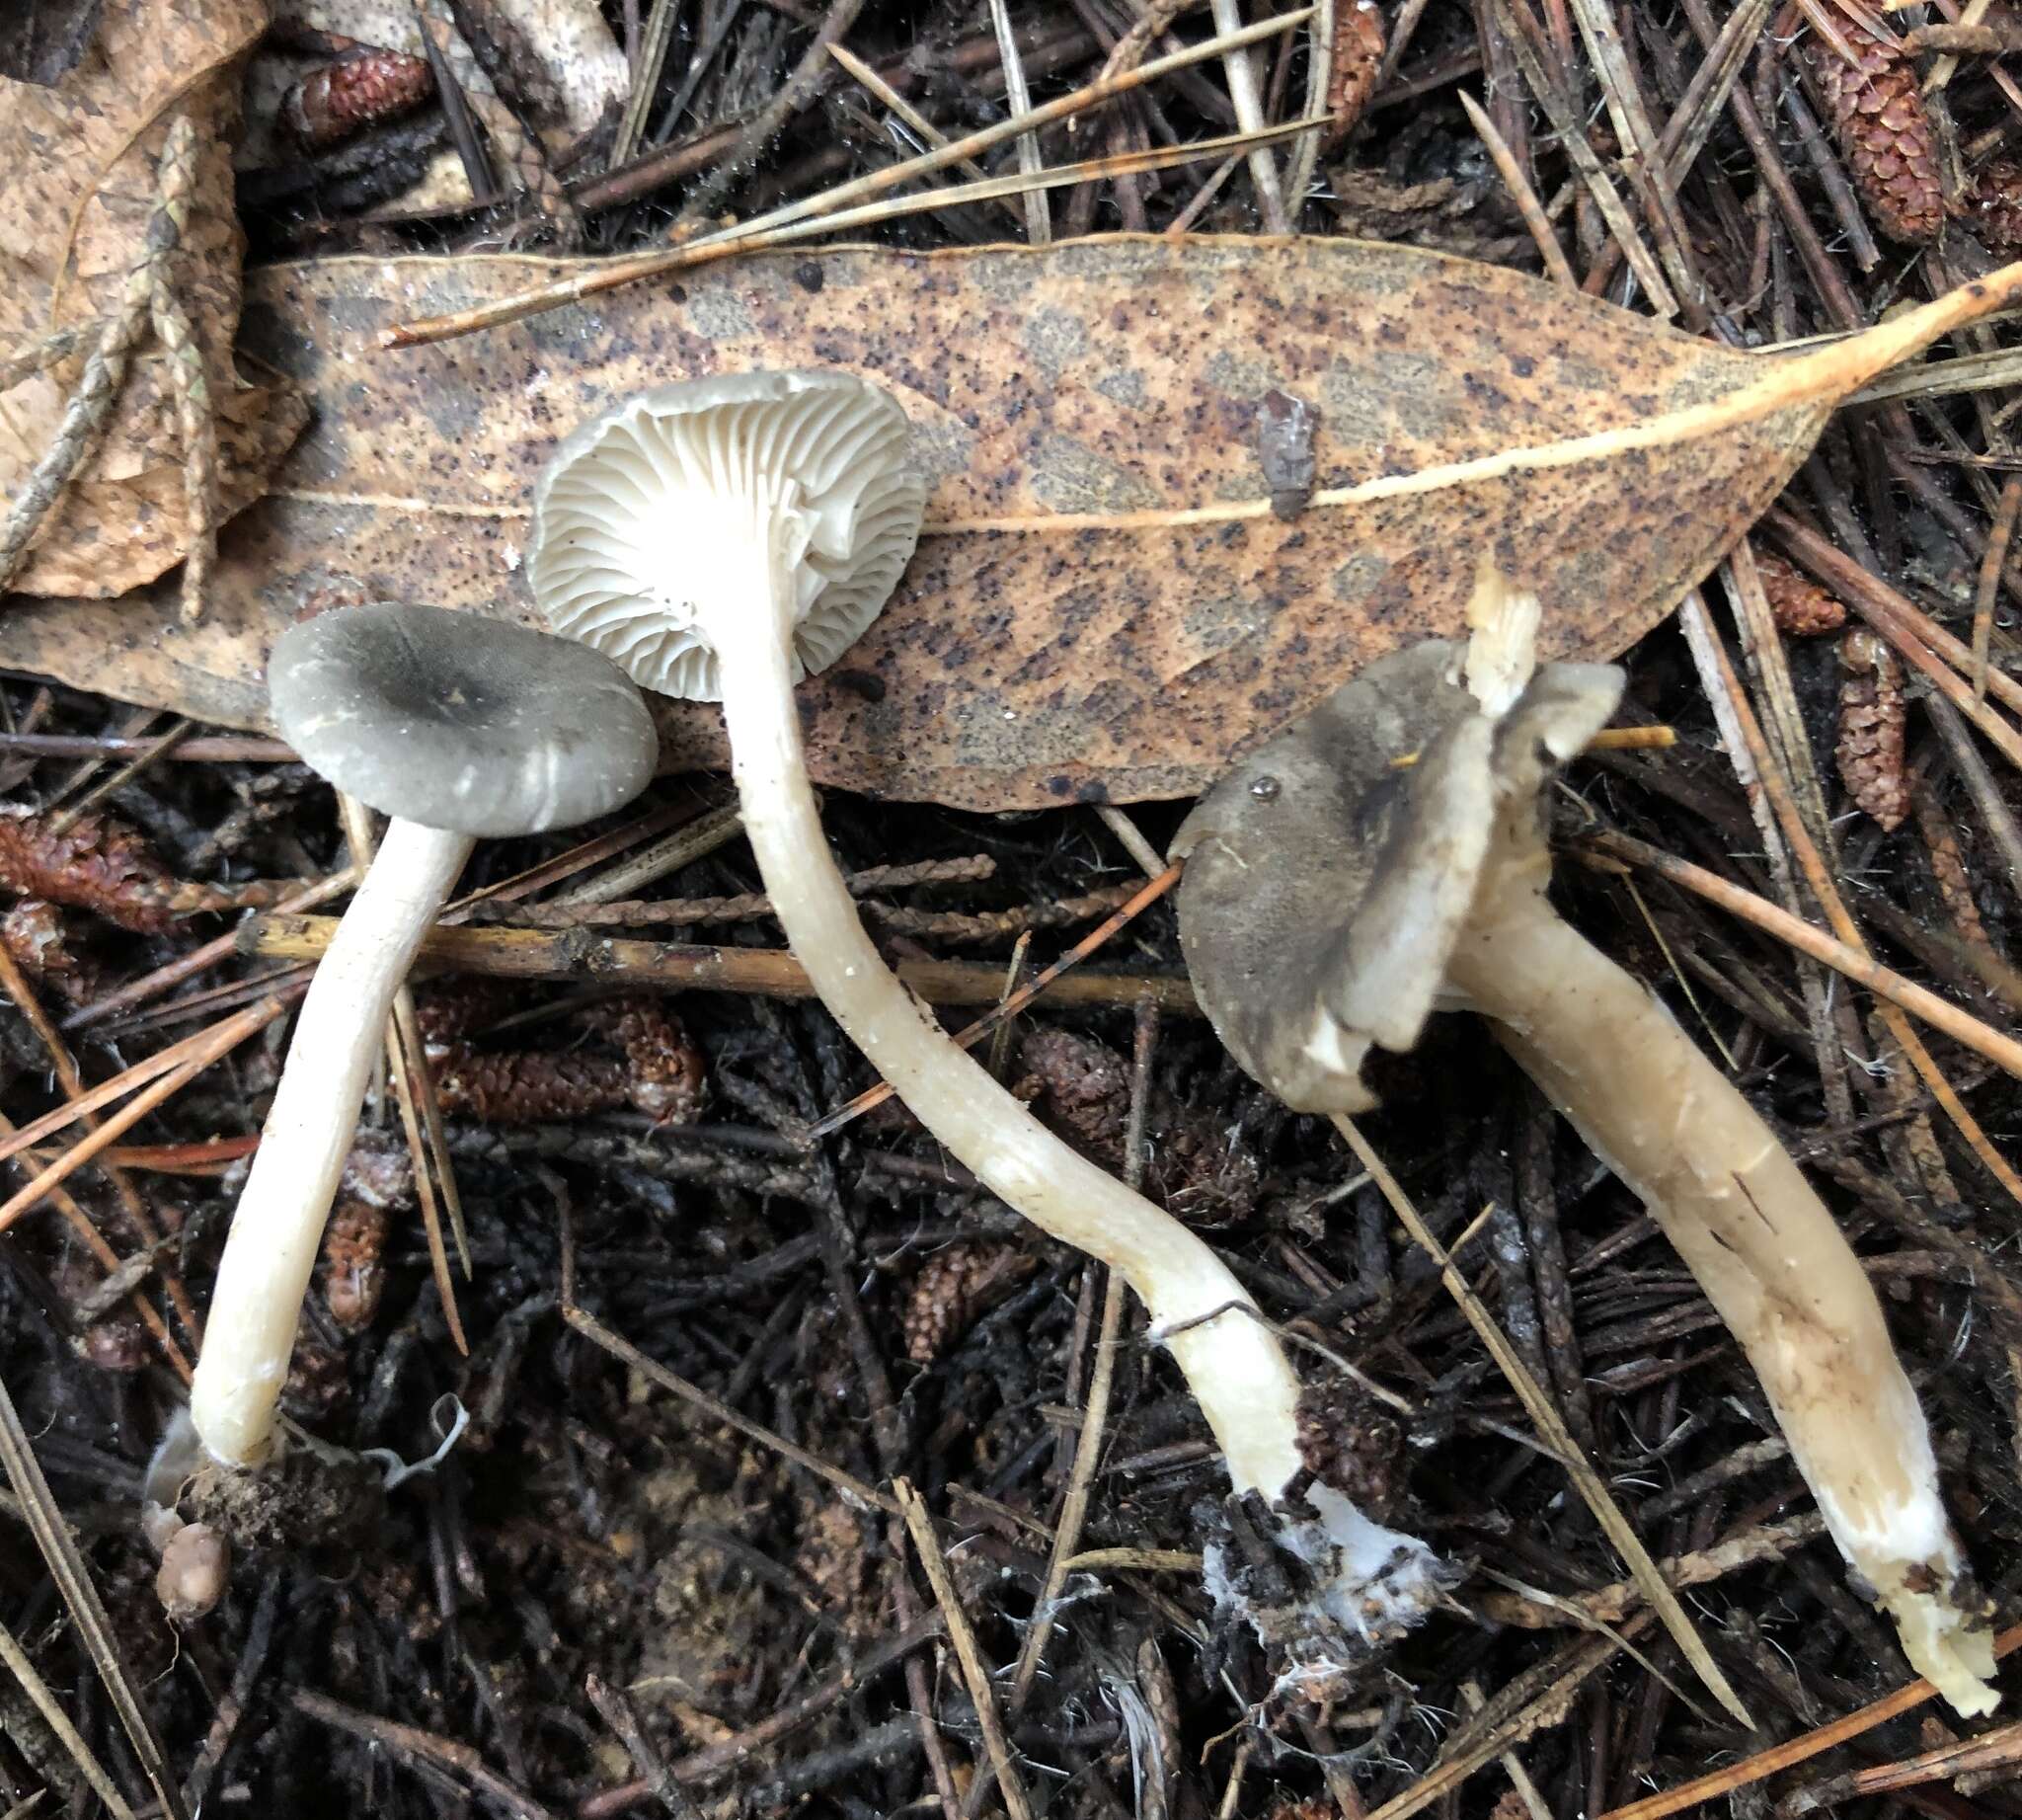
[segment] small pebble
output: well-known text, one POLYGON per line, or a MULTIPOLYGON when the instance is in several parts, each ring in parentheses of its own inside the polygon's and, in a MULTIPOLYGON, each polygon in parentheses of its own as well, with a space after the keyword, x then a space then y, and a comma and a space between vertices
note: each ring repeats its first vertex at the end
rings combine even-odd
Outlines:
POLYGON ((225 1538, 208 1524, 194 1523, 183 1526, 166 1543, 156 1578, 156 1592, 168 1617, 177 1623, 193 1622, 208 1615, 221 1600, 229 1579, 230 1547, 225 1538))

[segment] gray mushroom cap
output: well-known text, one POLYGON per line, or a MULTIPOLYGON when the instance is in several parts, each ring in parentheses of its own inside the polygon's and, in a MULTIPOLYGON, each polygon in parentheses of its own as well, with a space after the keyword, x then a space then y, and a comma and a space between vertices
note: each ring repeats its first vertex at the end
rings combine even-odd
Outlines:
POLYGON ((581 644, 483 617, 423 605, 381 602, 329 612, 290 627, 273 645, 269 673, 272 713, 283 738, 329 782, 389 816, 472 836, 513 836, 581 824, 627 803, 652 779, 658 752, 658 737, 639 689, 609 661, 581 644))
POLYGON ((1237 1063, 1295 1111, 1359 1112, 1375 1104, 1359 1071, 1370 1045, 1407 1051, 1447 990, 1446 962, 1483 893, 1509 888, 1508 859, 1545 852, 1537 793, 1550 774, 1605 724, 1621 694, 1622 673, 1614 667, 1559 663, 1542 668, 1503 717, 1486 715, 1461 680, 1465 645, 1430 640, 1373 664, 1306 717, 1242 761, 1205 796, 1181 827, 1171 852, 1188 863, 1178 893, 1181 941, 1199 1000, 1237 1063))

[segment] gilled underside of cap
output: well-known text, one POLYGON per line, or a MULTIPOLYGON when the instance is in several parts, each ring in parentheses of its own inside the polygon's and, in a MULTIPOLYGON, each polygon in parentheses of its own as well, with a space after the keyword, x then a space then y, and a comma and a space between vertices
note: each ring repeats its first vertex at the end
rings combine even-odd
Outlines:
POLYGON ((788 372, 730 375, 668 387, 637 397, 574 434, 557 452, 536 492, 536 532, 528 575, 538 606, 555 630, 603 652, 646 687, 690 699, 721 698, 716 643, 739 615, 764 615, 773 604, 753 594, 751 545, 759 542, 774 575, 789 589, 795 678, 832 664, 878 615, 911 556, 924 509, 924 485, 907 460, 910 427, 894 400, 875 386, 846 373, 788 372))
POLYGON ((1378 662, 1224 777, 1184 822, 1172 852, 1188 861, 1179 892, 1181 941, 1199 1000, 1237 1063, 1295 1111, 1355 1113, 1375 1104, 1360 1073, 1369 1047, 1408 1051, 1445 989, 1449 956, 1486 884, 1497 844, 1543 842, 1534 797, 1542 781, 1606 720, 1620 691, 1620 672, 1602 666, 1547 665, 1500 720, 1487 715, 1460 680, 1463 646, 1430 640, 1378 662))
POLYGON ((658 753, 657 734, 636 686, 593 651, 525 628, 430 606, 383 602, 332 611, 289 628, 276 642, 270 663, 270 702, 281 735, 322 777, 380 812, 428 827, 478 836, 514 836, 586 822, 628 801, 650 781, 658 753))

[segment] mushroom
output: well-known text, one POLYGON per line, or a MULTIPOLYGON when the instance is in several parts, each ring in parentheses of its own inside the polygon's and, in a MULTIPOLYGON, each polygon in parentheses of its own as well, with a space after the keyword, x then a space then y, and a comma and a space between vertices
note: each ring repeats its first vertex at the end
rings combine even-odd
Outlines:
MULTIPOLYGON (((1117 1269, 1149 1308, 1153 1331, 1175 1357, 1223 1451, 1235 1489, 1274 1504, 1304 1474, 1297 1436, 1298 1385, 1276 1336, 1226 1265, 1182 1224, 1065 1146, 957 1044, 890 970, 865 932, 826 843, 806 770, 792 686, 800 675, 833 661, 881 610, 911 555, 923 516, 924 487, 907 462, 908 421, 882 389, 842 372, 771 372, 710 378, 643 394, 578 431, 561 447, 538 485, 528 576, 536 602, 554 629, 591 642, 650 689, 722 700, 745 831, 775 910, 822 1001, 924 1126, 991 1190, 1046 1231, 1117 1269)), ((1439 1568, 1423 1544, 1367 1521, 1339 1492, 1318 1484, 1285 1532, 1325 1589, 1372 1628, 1409 1622, 1438 1590, 1439 1568)))
POLYGON ((1609 1167, 1639 1196, 1744 1348, 1838 1547, 1895 1622, 1910 1661, 1964 1714, 1995 1705, 1988 1616, 1946 1518, 1924 1417, 1895 1352, 1868 1278, 1836 1224, 1761 1118, 1642 985, 1585 940, 1551 907, 1541 787, 1610 717, 1624 684, 1618 668, 1554 662, 1530 674, 1534 602, 1516 595, 1466 645, 1429 641, 1379 661, 1222 778, 1184 823, 1172 850, 1188 862, 1178 897, 1182 943, 1200 1001, 1238 1063, 1296 1111, 1345 1115, 1374 1104, 1359 1070, 1370 1047, 1409 1050, 1434 1008, 1473 1008, 1609 1167))
POLYGON ((535 631, 428 606, 378 603, 328 613, 289 628, 275 643, 269 668, 272 713, 282 735, 321 776, 393 819, 309 989, 225 1246, 192 1391, 192 1418, 204 1446, 223 1464, 254 1465, 268 1453, 304 1295, 395 992, 479 836, 518 836, 587 821, 630 801, 652 777, 659 744, 640 692, 615 667, 592 652, 535 631))

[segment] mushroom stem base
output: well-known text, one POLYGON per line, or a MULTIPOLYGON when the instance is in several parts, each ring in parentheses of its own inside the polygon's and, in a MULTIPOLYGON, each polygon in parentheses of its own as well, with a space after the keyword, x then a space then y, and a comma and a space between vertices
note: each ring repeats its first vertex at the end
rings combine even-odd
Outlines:
POLYGON ((1451 984, 1496 1024, 1500 1040, 1609 1167, 1639 1196, 1744 1348, 1837 1544, 1894 1619, 1910 1662, 1963 1713, 1986 1712, 1996 1703, 1986 1604, 1974 1586, 1945 1514, 1925 1419, 1897 1357, 1871 1284, 1836 1223, 1753 1109, 1642 986, 1558 918, 1537 892, 1513 883, 1497 912, 1479 907, 1448 965, 1451 984))
POLYGON ((213 1457, 227 1465, 255 1465, 269 1453, 300 1312, 395 993, 473 847, 472 838, 395 819, 389 824, 379 851, 321 961, 297 1019, 288 1054, 227 1238, 193 1385, 191 1410, 197 1434, 213 1457))

